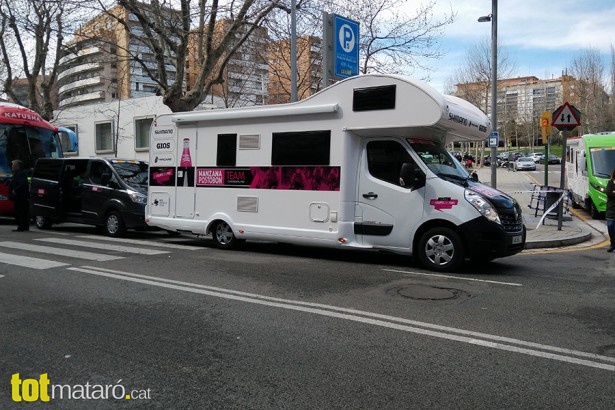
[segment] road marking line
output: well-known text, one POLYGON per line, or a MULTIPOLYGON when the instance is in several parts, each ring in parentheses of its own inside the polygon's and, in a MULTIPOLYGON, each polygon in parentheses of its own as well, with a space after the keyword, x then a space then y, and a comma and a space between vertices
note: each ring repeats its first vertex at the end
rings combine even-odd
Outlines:
MULTIPOLYGON (((23 256, 11 254, 4 253, 0 253, 0 263, 3 263, 36 269, 45 269, 59 267, 64 266, 68 266, 71 264, 64 263, 43 259, 23 256)), ((4 277, 4 275, 0 275, 0 278, 4 277)))
MULTIPOLYGON (((203 250, 208 248, 203 247, 177 244, 162 242, 121 238, 117 238, 102 236, 90 235, 85 236, 79 236, 79 238, 90 239, 102 240, 107 241, 116 241, 126 243, 141 245, 145 245, 162 247, 169 248, 191 250, 203 250)), ((175 237, 174 240, 178 240, 175 237)))
POLYGON ((615 357, 604 356, 596 354, 562 348, 477 332, 470 331, 369 312, 343 308, 334 306, 284 299, 185 282, 95 267, 84 266, 67 268, 69 270, 127 281, 227 299, 330 317, 377 326, 485 347, 553 360, 586 366, 615 372, 615 361, 615 357))
POLYGON ((101 249, 128 253, 150 255, 170 253, 168 251, 140 248, 118 245, 81 241, 68 239, 52 238, 40 238, 35 241, 51 242, 57 244, 69 245, 101 249))
POLYGON ((460 280, 473 281, 503 285, 512 286, 524 286, 519 283, 503 282, 499 281, 487 280, 472 278, 468 278, 448 275, 436 274, 423 273, 407 271, 402 270, 386 269, 381 269, 384 271, 414 275, 426 276, 431 277, 438 277, 452 279, 460 280))
POLYGON ((25 243, 11 242, 5 241, 7 242, 0 242, 0 247, 4 247, 26 251, 45 253, 61 256, 98 261, 106 261, 118 259, 122 259, 122 256, 115 256, 75 250, 71 249, 56 248, 52 247, 35 245, 25 243))

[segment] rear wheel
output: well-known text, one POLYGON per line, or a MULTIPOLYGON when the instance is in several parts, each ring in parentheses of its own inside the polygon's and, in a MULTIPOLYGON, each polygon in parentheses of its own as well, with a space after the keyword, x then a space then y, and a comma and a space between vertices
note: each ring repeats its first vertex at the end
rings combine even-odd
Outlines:
POLYGON ((103 228, 106 235, 113 237, 120 237, 124 235, 126 231, 125 225, 123 220, 120 214, 116 211, 110 211, 105 217, 103 228))
POLYGON ((52 225, 52 223, 49 219, 42 216, 37 215, 36 217, 35 215, 35 224, 38 229, 50 229, 52 225))
POLYGON ((435 271, 453 271, 460 267, 465 258, 463 246, 459 235, 451 229, 443 227, 429 229, 421 238, 418 247, 418 257, 422 264, 428 269, 435 271))
POLYGON ((240 245, 241 240, 237 239, 233 232, 231 227, 226 222, 222 221, 218 221, 215 225, 212 230, 212 238, 216 246, 221 249, 233 249, 240 245))

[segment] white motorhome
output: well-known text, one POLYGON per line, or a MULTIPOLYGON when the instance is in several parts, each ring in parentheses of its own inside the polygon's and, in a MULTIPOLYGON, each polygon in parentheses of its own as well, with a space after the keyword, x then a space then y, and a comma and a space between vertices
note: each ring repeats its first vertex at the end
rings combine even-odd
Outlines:
POLYGON ((474 181, 444 147, 447 142, 485 140, 491 128, 487 116, 470 103, 455 97, 442 95, 432 88, 407 77, 375 74, 353 77, 335 84, 305 100, 290 104, 161 115, 153 121, 151 135, 149 192, 146 222, 168 230, 211 236, 219 248, 230 248, 251 239, 330 247, 376 249, 415 255, 429 269, 440 271, 455 270, 467 258, 484 261, 519 253, 525 246, 525 231, 519 204, 506 194, 474 181))

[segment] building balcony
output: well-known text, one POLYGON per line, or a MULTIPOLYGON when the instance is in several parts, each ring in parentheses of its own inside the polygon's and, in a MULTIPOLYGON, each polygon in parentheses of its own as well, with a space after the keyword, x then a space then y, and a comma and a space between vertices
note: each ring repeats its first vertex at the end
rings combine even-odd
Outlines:
POLYGON ((63 66, 71 62, 80 57, 86 56, 90 56, 104 52, 100 47, 90 47, 79 50, 76 54, 69 54, 63 57, 59 61, 59 66, 63 66))
POLYGON ((58 74, 57 80, 59 81, 64 78, 70 76, 81 73, 89 71, 98 70, 103 70, 104 68, 103 63, 96 62, 92 63, 86 63, 73 67, 69 69, 65 70, 58 74))
POLYGON ((105 91, 96 91, 94 92, 80 95, 64 99, 59 102, 59 107, 63 108, 75 105, 86 103, 96 102, 97 100, 101 101, 105 99, 105 91))
POLYGON ((60 95, 64 93, 72 90, 89 86, 96 85, 104 83, 104 79, 100 76, 90 78, 76 81, 61 86, 58 91, 60 95))

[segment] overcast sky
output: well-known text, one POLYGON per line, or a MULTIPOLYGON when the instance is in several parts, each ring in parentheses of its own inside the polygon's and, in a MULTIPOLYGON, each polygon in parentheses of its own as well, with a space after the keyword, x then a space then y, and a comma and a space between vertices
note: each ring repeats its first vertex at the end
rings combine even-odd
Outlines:
MULTIPOLYGON (((574 58, 589 47, 600 52, 605 63, 605 74, 609 75, 611 44, 615 45, 615 0, 587 0, 583 2, 576 0, 543 1, 529 0, 499 0, 497 13, 498 19, 498 41, 514 63, 516 68, 513 76, 534 76, 543 79, 559 77, 574 58)), ((478 23, 478 17, 491 14, 492 0, 438 0, 437 10, 442 13, 449 13, 451 8, 459 13, 456 22, 448 26, 440 43, 440 49, 447 54, 443 59, 428 63, 434 69, 429 73, 430 79, 429 83, 443 93, 448 80, 456 68, 462 64, 467 49, 485 39, 491 40, 491 23, 478 23)), ((413 76, 422 78, 425 74, 417 71, 413 76)))

